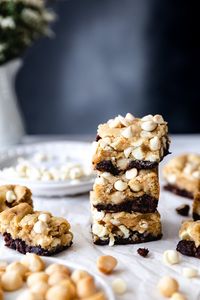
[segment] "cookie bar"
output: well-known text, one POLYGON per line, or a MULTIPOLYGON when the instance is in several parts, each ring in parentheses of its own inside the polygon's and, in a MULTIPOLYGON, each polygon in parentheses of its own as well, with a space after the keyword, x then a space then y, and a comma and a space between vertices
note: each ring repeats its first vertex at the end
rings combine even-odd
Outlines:
POLYGON ((194 197, 192 209, 192 215, 194 220, 197 221, 195 220, 200 220, 200 192, 199 192, 195 194, 194 197))
POLYGON ((70 231, 70 224, 63 218, 54 217, 48 212, 37 211, 33 211, 33 208, 29 204, 25 203, 21 203, 21 204, 6 210, 0 213, 0 232, 3 234, 6 246, 10 248, 14 249, 24 254, 28 252, 32 252, 40 255, 44 255, 48 256, 59 252, 71 246, 72 242, 73 235, 70 231))
POLYGON ((166 182, 165 189, 170 191, 174 193, 185 197, 192 198, 196 192, 200 191, 200 155, 196 154, 185 154, 176 157, 171 160, 167 163, 163 169, 163 175, 166 182))
POLYGON ((168 152, 169 144, 167 123, 163 119, 162 115, 148 115, 142 118, 134 118, 129 112, 125 117, 119 116, 114 119, 108 121, 107 123, 99 125, 97 133, 97 140, 94 144, 93 166, 97 170, 104 172, 109 172, 117 176, 119 173, 133 168, 142 169, 146 169, 155 168, 158 164, 168 152))
POLYGON ((0 186, 0 213, 6 209, 13 207, 19 204, 24 202, 29 204, 29 205, 33 206, 32 199, 32 195, 31 191, 27 187, 18 185, 2 185, 4 186, 0 186))
POLYGON ((109 244, 110 246, 118 244, 131 244, 147 242, 157 240, 162 237, 162 230, 161 226, 160 215, 157 211, 154 213, 148 213, 144 214, 138 213, 128 213, 124 212, 114 213, 106 213, 102 211, 100 212, 93 208, 92 213, 93 222, 92 229, 93 242, 98 245, 104 245, 109 244))
POLYGON ((103 173, 99 172, 99 177, 96 178, 95 183, 93 187, 93 192, 91 192, 91 203, 98 211, 103 210, 107 212, 118 212, 122 211, 131 212, 140 212, 144 213, 149 212, 154 212, 157 208, 159 196, 159 189, 158 170, 157 168, 150 170, 138 170, 134 167, 133 169, 126 171, 126 173, 121 176, 114 176, 110 173, 106 172, 103 173))
POLYGON ((200 258, 200 221, 195 221, 189 220, 191 221, 186 221, 182 223, 179 233, 180 240, 177 246, 177 251, 178 251, 184 255, 191 256, 198 258, 200 258))

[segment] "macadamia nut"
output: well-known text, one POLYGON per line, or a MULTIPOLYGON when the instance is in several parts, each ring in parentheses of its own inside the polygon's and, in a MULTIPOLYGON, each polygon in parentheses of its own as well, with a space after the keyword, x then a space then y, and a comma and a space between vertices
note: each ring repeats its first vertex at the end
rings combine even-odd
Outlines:
POLYGON ((14 262, 10 264, 9 264, 6 269, 6 272, 13 271, 17 272, 20 276, 25 277, 25 275, 28 270, 26 266, 19 262, 14 262))
POLYGON ((33 253, 26 253, 26 255, 22 258, 21 263, 26 266, 29 270, 29 271, 34 272, 36 272, 43 271, 45 267, 45 263, 44 262, 39 256, 33 253))
POLYGON ((177 292, 179 288, 179 284, 178 283, 174 278, 167 276, 163 277, 162 277, 159 282, 157 287, 161 295, 163 295, 165 297, 170 297, 175 293, 177 292))
POLYGON ((3 290, 8 291, 14 291, 20 289, 23 285, 24 283, 21 275, 17 272, 13 270, 11 271, 6 271, 3 275, 2 273, 1 279, 1 283, 3 290))
POLYGON ((102 272, 105 274, 109 274, 113 271, 117 264, 117 259, 112 256, 106 255, 108 256, 100 256, 97 261, 97 268, 102 272))
POLYGON ((52 264, 46 268, 45 272, 49 275, 53 274, 53 273, 58 271, 60 272, 67 273, 65 274, 70 275, 70 271, 66 266, 61 264, 55 264, 57 263, 53 264, 52 264))
POLYGON ((186 300, 186 298, 183 294, 179 293, 174 293, 170 299, 173 300, 186 300))
POLYGON ((74 270, 72 273, 71 278, 73 282, 77 284, 78 281, 86 277, 90 276, 90 275, 87 271, 81 270, 74 270))
POLYGON ((47 283, 49 275, 44 272, 35 272, 28 276, 27 280, 27 284, 29 288, 30 287, 35 284, 39 282, 45 282, 47 283))
POLYGON ((58 271, 55 272, 49 276, 48 283, 48 284, 52 286, 53 285, 59 284, 62 280, 69 279, 69 275, 64 272, 58 271))
POLYGON ((65 287, 61 285, 56 285, 52 287, 47 291, 46 298, 46 300, 71 300, 70 298, 70 294, 68 293, 68 289, 65 287))
POLYGON ((96 293, 96 288, 93 277, 89 276, 82 279, 77 282, 77 295, 81 298, 86 298, 91 296, 96 293))

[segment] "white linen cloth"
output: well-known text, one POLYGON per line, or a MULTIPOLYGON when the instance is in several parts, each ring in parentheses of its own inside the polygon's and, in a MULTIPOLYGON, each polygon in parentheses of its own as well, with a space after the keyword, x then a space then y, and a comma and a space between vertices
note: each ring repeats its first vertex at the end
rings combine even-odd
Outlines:
MULTIPOLYGON (((158 241, 148 243, 132 245, 116 246, 111 247, 107 246, 97 246, 92 243, 90 231, 91 222, 90 215, 89 194, 63 198, 34 198, 34 203, 35 209, 42 210, 49 210, 55 215, 65 217, 71 224, 74 235, 74 239, 72 248, 57 255, 55 257, 72 261, 84 266, 90 271, 99 273, 96 267, 96 261, 98 256, 107 254, 115 256, 119 262, 115 272, 110 276, 101 275, 109 284, 117 277, 123 278, 126 282, 128 286, 127 292, 120 296, 116 297, 117 300, 140 300, 165 299, 157 292, 156 287, 159 278, 165 275, 170 275, 177 279, 180 285, 180 291, 186 295, 187 299, 192 300, 196 300, 200 299, 200 277, 189 279, 183 277, 182 272, 183 267, 189 266, 194 267, 200 270, 200 260, 181 255, 181 261, 178 265, 168 266, 164 265, 162 261, 162 255, 164 250, 171 249, 175 249, 178 241, 178 232, 182 220, 187 218, 181 216, 176 213, 175 208, 184 203, 192 205, 192 201, 182 197, 177 196, 161 190, 160 200, 158 209, 162 216, 163 232, 163 238, 158 241), (144 247, 149 249, 149 257, 143 258, 137 254, 138 247, 144 247)), ((200 135, 190 135, 188 136, 178 136, 172 137, 172 141, 171 150, 174 154, 168 156, 161 165, 166 163, 171 157, 177 154, 187 152, 200 152, 200 135)), ((0 253, 2 261, 4 255, 15 254, 15 252, 3 246, 3 242, 1 237, 0 243, 1 247, 0 253)))

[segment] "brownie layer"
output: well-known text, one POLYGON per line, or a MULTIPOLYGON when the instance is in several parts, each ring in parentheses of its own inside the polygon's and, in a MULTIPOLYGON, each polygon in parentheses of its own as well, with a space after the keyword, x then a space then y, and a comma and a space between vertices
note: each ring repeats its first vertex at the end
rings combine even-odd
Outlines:
POLYGON ((101 211, 102 210, 106 212, 122 212, 120 211, 131 212, 150 213, 155 212, 158 204, 158 200, 148 195, 142 195, 144 196, 133 198, 135 199, 125 199, 123 203, 117 204, 102 204, 92 205, 99 211, 101 211))
POLYGON ((200 220, 200 215, 196 213, 193 212, 192 217, 193 215, 193 220, 195 221, 200 220))
POLYGON ((194 241, 181 240, 177 245, 177 246, 176 250, 180 252, 180 253, 184 255, 189 256, 195 257, 200 259, 200 246, 196 247, 194 241))
MULTIPOLYGON (((115 243, 113 244, 118 245, 133 244, 149 242, 159 240, 162 238, 162 234, 155 236, 151 234, 145 233, 142 234, 136 231, 132 231, 129 237, 128 238, 124 238, 119 236, 115 236, 115 243)), ((93 235, 93 240, 94 244, 99 245, 108 245, 110 241, 110 238, 104 239, 100 239, 100 238, 96 240, 95 237, 97 237, 93 235)))
POLYGON ((30 246, 26 244, 23 240, 19 239, 12 239, 11 235, 8 233, 4 233, 3 235, 5 243, 5 247, 6 246, 23 254, 25 254, 29 252, 34 253, 41 256, 50 256, 61 252, 62 251, 66 250, 68 248, 72 245, 72 242, 68 245, 65 246, 59 245, 54 248, 53 248, 50 250, 45 249, 40 246, 30 246))
POLYGON ((164 186, 164 189, 180 196, 185 197, 192 199, 193 199, 193 194, 190 192, 184 189, 181 189, 175 185, 169 184, 168 184, 164 186))

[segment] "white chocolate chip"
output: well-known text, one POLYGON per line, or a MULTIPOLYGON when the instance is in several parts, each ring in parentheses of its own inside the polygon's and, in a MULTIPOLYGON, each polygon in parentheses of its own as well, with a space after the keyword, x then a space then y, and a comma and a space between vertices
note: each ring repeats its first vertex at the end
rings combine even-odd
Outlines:
POLYGON ((150 149, 153 151, 159 150, 161 146, 161 144, 159 138, 156 136, 152 138, 152 140, 151 138, 149 142, 150 146, 150 149))
POLYGON ((132 153, 133 157, 138 160, 142 160, 144 157, 144 153, 140 147, 136 148, 132 151, 132 153))
POLYGON ((194 268, 193 268, 185 267, 187 268, 183 268, 182 272, 183 276, 189 278, 193 278, 198 276, 198 270, 194 268))
POLYGON ((17 198, 15 194, 12 190, 8 190, 6 193, 6 200, 9 204, 10 203, 14 202, 17 198))
POLYGON ((135 147, 133 148, 137 147, 140 147, 143 143, 144 142, 144 138, 141 138, 137 139, 138 140, 132 142, 131 145, 135 147))
POLYGON ((167 265, 171 265, 176 264, 180 262, 180 258, 179 253, 175 250, 166 250, 165 252, 164 250, 163 257, 163 262, 167 265))
POLYGON ((131 113, 127 113, 125 117, 126 120, 130 122, 132 122, 135 118, 131 113))
POLYGON ((153 117, 154 116, 150 114, 148 115, 147 115, 142 118, 141 119, 142 122, 151 121, 152 121, 153 117))
POLYGON ((119 228, 122 232, 124 234, 124 238, 128 238, 130 235, 129 229, 127 229, 127 227, 123 225, 120 225, 119 228))
POLYGON ((112 119, 108 121, 108 124, 110 128, 116 128, 120 126, 121 124, 120 120, 117 118, 113 119, 112 119))
POLYGON ((155 116, 154 114, 153 121, 156 122, 158 124, 162 124, 166 122, 164 120, 162 116, 163 115, 156 114, 155 116))
POLYGON ((174 184, 176 181, 176 175, 175 174, 171 174, 167 176, 167 180, 170 184, 174 184))
POLYGON ((104 137, 106 138, 103 138, 99 140, 99 144, 102 149, 104 149, 111 144, 111 139, 108 137, 104 137))
POLYGON ((129 159, 122 159, 124 158, 120 159, 117 161, 117 165, 121 170, 122 168, 122 170, 126 168, 129 161, 127 160, 129 159))
POLYGON ((97 177, 95 180, 95 184, 100 185, 105 185, 106 183, 106 181, 104 177, 97 177))
POLYGON ((128 127, 121 132, 123 133, 121 133, 123 137, 127 138, 131 138, 133 136, 131 126, 128 127))
POLYGON ((118 294, 123 294, 125 293, 127 289, 127 285, 125 281, 124 280, 120 278, 115 278, 117 279, 113 280, 112 284, 112 288, 115 293, 118 294))
POLYGON ((95 222, 92 226, 92 232, 99 237, 103 237, 108 234, 106 227, 103 226, 103 225, 96 223, 95 222))
POLYGON ((45 213, 43 213, 39 215, 38 220, 48 223, 51 219, 50 215, 45 213))
POLYGON ((117 118, 119 120, 122 125, 126 127, 129 126, 129 123, 123 116, 119 115, 115 118, 117 118))
POLYGON ((125 175, 126 179, 130 180, 136 177, 138 173, 137 169, 136 168, 132 168, 132 169, 126 171, 125 175))
POLYGON ((140 137, 143 138, 148 138, 148 139, 153 137, 153 134, 151 132, 145 131, 141 131, 140 133, 140 137))
POLYGON ((115 242, 115 238, 113 234, 110 234, 109 237, 109 245, 110 247, 114 246, 115 242))
POLYGON ((127 159, 129 157, 134 148, 133 147, 129 147, 125 149, 124 150, 124 155, 127 159))
POLYGON ((114 184, 115 189, 119 191, 123 191, 127 189, 128 185, 127 183, 121 180, 117 180, 114 184))
POLYGON ((46 232, 46 231, 48 227, 46 223, 42 221, 37 221, 34 225, 33 229, 35 232, 36 233, 41 234, 45 232, 46 232))
POLYGON ((145 220, 141 220, 141 222, 140 220, 138 225, 143 229, 148 229, 148 224, 145 220))
POLYGON ((104 218, 105 214, 103 211, 97 211, 96 209, 93 213, 93 215, 95 219, 95 220, 100 221, 104 218))
POLYGON ((193 177, 197 179, 200 179, 200 171, 194 171, 192 174, 193 177))
POLYGON ((153 121, 146 121, 141 123, 141 128, 146 131, 150 132, 156 129, 157 125, 158 124, 153 121))

